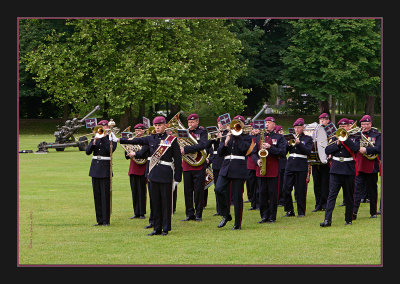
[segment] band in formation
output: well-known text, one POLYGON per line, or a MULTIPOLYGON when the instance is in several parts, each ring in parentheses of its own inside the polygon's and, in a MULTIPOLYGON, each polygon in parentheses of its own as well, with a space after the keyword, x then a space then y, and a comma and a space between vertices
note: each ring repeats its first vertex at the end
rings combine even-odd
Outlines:
POLYGON ((109 226, 112 207, 112 154, 119 143, 124 148, 126 159, 130 160, 129 174, 134 215, 130 219, 145 219, 148 187, 150 206, 149 225, 144 228, 154 228, 148 235, 167 235, 171 228, 171 216, 176 209, 177 185, 183 179, 185 210, 186 218, 181 221, 202 221, 203 211, 207 204, 209 187, 213 182, 216 202, 216 216, 223 217, 216 227, 221 228, 233 219, 230 210, 232 203, 234 208, 234 231, 242 228, 244 186, 246 182, 248 200, 251 204, 250 210, 260 210, 260 223, 273 223, 277 221, 277 207, 283 206, 286 213, 283 217, 296 217, 292 195, 293 187, 298 217, 306 216, 307 185, 312 172, 315 198, 315 209, 311 212, 326 211, 321 227, 331 227, 332 216, 339 190, 343 187, 343 203, 339 206, 345 206, 345 224, 350 225, 356 220, 360 203, 369 200, 370 218, 376 218, 381 211, 381 207, 377 210, 378 194, 377 183, 381 168, 381 133, 375 128, 369 115, 364 115, 360 120, 360 127, 353 121, 343 117, 335 126, 329 119, 328 114, 324 113, 319 116, 319 123, 304 124, 304 118, 298 118, 286 135, 281 125, 276 124, 275 118, 271 116, 247 123, 242 115, 237 115, 231 120, 229 114, 218 116, 217 127, 201 127, 197 113, 187 116, 188 129, 181 123, 178 112, 168 123, 165 117, 159 115, 153 119, 153 127, 140 123, 134 126, 134 134, 128 130, 120 134, 129 134, 118 139, 107 119, 100 121, 94 130, 95 135, 86 149, 87 155, 93 154, 89 175, 92 179, 97 226, 109 226))

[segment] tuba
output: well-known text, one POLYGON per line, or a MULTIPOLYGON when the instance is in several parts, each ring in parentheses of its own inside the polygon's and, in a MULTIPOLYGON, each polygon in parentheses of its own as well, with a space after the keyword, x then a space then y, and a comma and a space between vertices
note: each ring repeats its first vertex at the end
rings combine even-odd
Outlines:
MULTIPOLYGON (((266 174, 266 158, 268 155, 269 154, 267 149, 266 149, 261 146, 261 148, 258 152, 259 157, 260 155, 261 162, 260 173, 262 176, 266 174)), ((262 146, 262 142, 263 144, 265 139, 264 132, 265 132, 263 128, 261 131, 260 141, 262 146)))
MULTIPOLYGON (((360 146, 361 147, 373 147, 375 146, 366 136, 362 134, 362 128, 360 132, 361 133, 360 146)), ((361 154, 365 157, 370 160, 374 160, 377 156, 377 154, 368 154, 364 153, 366 154, 361 154)))
MULTIPOLYGON (((183 125, 179 119, 179 116, 181 112, 178 112, 167 124, 167 126, 168 130, 172 131, 172 135, 176 136, 177 138, 178 143, 180 147, 189 146, 191 146, 199 143, 196 141, 198 140, 194 139, 190 134, 188 138, 184 138, 178 137, 177 133, 177 129, 186 129, 183 125)), ((207 154, 205 150, 201 150, 201 151, 194 153, 186 154, 181 157, 190 165, 193 166, 199 166, 203 164, 206 160, 207 156, 207 154)))

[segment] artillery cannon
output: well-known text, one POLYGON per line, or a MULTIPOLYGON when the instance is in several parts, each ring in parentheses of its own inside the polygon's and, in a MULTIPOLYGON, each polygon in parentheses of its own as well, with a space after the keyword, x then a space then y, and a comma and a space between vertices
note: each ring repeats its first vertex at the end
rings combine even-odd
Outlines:
POLYGON ((48 148, 54 148, 58 151, 63 151, 67 147, 78 147, 80 151, 84 151, 88 144, 88 139, 86 135, 82 136, 77 140, 74 136, 75 132, 76 134, 80 128, 84 126, 84 122, 86 118, 87 118, 96 111, 101 108, 98 104, 94 109, 79 121, 76 117, 71 120, 67 120, 63 126, 57 125, 57 129, 54 133, 55 138, 56 138, 54 143, 41 142, 38 146, 36 153, 48 153, 48 148))

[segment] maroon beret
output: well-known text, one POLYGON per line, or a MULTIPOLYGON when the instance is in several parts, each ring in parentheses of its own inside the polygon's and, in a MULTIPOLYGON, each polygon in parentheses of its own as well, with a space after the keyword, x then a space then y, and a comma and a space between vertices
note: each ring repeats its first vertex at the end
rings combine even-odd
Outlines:
POLYGON ((134 126, 134 129, 146 129, 144 125, 141 123, 137 124, 134 126))
POLYGON ((187 120, 194 120, 199 118, 199 116, 197 114, 193 113, 194 114, 190 114, 187 118, 187 120))
POLYGON ((108 126, 108 121, 106 120, 102 120, 98 122, 98 125, 107 126, 108 126))
POLYGON ((277 132, 283 129, 283 127, 279 125, 276 125, 274 129, 275 132, 277 132))
POLYGON ((304 125, 304 119, 302 118, 298 118, 293 124, 293 126, 300 126, 304 125))
POLYGON ((329 116, 327 113, 322 113, 319 117, 319 119, 323 118, 327 118, 328 120, 329 116))
POLYGON ((238 115, 233 118, 236 119, 243 121, 241 122, 245 122, 245 118, 243 116, 239 115, 238 115))
POLYGON ((349 120, 347 118, 343 118, 338 121, 338 125, 349 124, 349 120))
POLYGON ((161 116, 158 116, 153 119, 153 124, 165 124, 166 122, 166 121, 165 117, 161 116))
POLYGON ((354 124, 354 120, 349 119, 348 122, 349 120, 349 124, 354 124))
POLYGON ((266 120, 264 121, 270 121, 275 122, 275 121, 274 117, 268 117, 264 119, 266 120))
POLYGON ((370 116, 369 115, 365 115, 361 118, 360 123, 363 122, 372 122, 372 120, 370 116))

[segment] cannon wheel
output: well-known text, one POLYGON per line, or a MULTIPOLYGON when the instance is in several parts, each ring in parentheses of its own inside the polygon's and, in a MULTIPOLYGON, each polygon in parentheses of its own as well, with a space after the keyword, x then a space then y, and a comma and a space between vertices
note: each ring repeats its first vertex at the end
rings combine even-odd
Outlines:
POLYGON ((80 151, 85 151, 88 145, 88 138, 85 136, 81 137, 79 139, 79 145, 78 147, 80 151))

